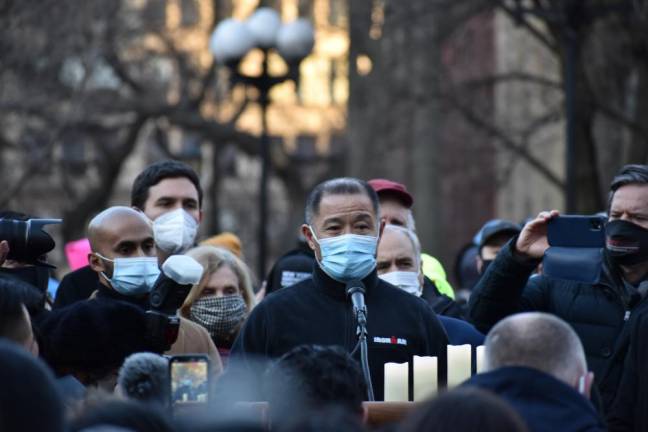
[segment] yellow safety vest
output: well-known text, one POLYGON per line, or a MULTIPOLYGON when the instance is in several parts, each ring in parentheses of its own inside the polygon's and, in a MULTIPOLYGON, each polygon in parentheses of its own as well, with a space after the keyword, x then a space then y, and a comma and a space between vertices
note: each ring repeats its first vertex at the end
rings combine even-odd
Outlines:
POLYGON ((422 257, 422 268, 424 275, 434 282, 439 292, 453 299, 455 299, 454 291, 447 279, 446 273, 441 263, 435 258, 423 252, 422 257))

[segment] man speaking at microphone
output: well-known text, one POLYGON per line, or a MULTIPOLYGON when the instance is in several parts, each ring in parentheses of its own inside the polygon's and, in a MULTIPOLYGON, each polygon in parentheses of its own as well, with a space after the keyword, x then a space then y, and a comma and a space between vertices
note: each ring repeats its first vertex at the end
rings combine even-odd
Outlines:
MULTIPOLYGON (((347 290, 360 281, 364 289, 364 300, 367 311, 367 333, 369 368, 376 400, 383 400, 384 378, 384 364, 388 362, 409 362, 414 355, 446 357, 447 336, 437 318, 425 302, 379 279, 376 270, 376 253, 383 226, 380 222, 378 197, 373 189, 364 181, 352 178, 337 178, 321 183, 313 189, 307 200, 302 231, 319 264, 314 268, 312 277, 269 296, 253 310, 232 348, 232 362, 245 361, 247 356, 279 357, 297 346, 304 344, 337 345, 352 353, 358 341, 356 320, 347 290)), ((360 361, 360 348, 353 356, 360 361)))

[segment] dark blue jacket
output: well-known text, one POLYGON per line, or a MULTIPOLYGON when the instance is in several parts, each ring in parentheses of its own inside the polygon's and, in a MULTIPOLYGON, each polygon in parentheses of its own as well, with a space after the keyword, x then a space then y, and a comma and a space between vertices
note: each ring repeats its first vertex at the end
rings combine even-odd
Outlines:
POLYGON ((476 375, 462 385, 474 386, 493 392, 508 402, 521 416, 525 421, 531 432, 549 432, 606 431, 605 426, 592 404, 584 397, 571 387, 549 375, 534 369, 523 367, 504 367, 490 372, 476 375))
POLYGON ((648 296, 641 300, 627 292, 612 263, 605 260, 600 282, 596 284, 590 284, 554 279, 543 276, 528 278, 540 261, 523 259, 515 254, 516 236, 502 249, 474 289, 470 299, 469 319, 478 330, 486 333, 500 320, 517 312, 538 311, 554 314, 569 323, 581 339, 589 368, 594 372, 597 386, 600 390, 604 409, 608 410, 614 400, 620 381, 629 342, 629 333, 635 314, 648 309, 648 296))
POLYGON ((469 344, 474 347, 481 345, 483 345, 485 339, 484 335, 475 329, 475 327, 468 323, 459 319, 454 318, 441 315, 436 315, 445 329, 448 336, 449 342, 452 345, 458 345, 469 344))

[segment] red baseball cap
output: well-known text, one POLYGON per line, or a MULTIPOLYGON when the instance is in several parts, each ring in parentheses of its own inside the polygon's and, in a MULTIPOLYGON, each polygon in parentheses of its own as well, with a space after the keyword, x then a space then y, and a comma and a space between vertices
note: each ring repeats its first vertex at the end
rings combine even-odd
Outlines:
POLYGON ((379 196, 391 196, 397 199, 405 206, 410 209, 413 204, 413 198, 404 185, 387 179, 373 179, 368 181, 369 184, 379 196))

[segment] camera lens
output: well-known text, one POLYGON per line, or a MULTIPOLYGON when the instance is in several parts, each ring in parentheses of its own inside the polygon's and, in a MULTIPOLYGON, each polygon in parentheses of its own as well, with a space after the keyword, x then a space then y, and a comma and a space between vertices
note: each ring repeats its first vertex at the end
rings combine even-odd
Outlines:
POLYGON ((593 219, 592 218, 591 223, 592 230, 598 231, 602 229, 602 221, 599 219, 593 219))

